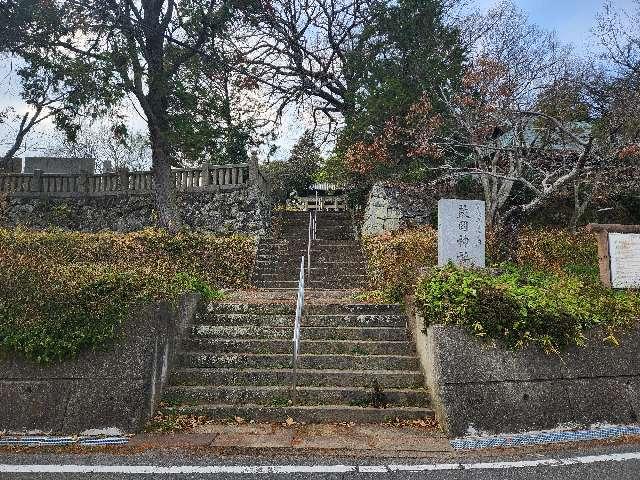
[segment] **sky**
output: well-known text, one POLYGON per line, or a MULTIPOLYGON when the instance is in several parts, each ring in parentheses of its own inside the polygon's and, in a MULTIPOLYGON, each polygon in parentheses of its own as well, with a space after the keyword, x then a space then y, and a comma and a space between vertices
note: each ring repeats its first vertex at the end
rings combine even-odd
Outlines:
MULTIPOLYGON (((577 54, 585 52, 592 37, 591 33, 596 23, 596 15, 602 11, 604 0, 514 0, 515 4, 525 11, 530 16, 530 21, 547 30, 554 31, 562 42, 573 44, 577 54)), ((283 122, 279 138, 275 143, 279 146, 277 157, 285 158, 292 145, 304 130, 304 123, 292 115, 287 115, 283 122)), ((16 93, 15 83, 7 74, 9 69, 8 61, 0 59, 0 109, 8 105, 13 105, 19 110, 21 106, 19 98, 16 93)), ((479 9, 485 10, 496 4, 500 0, 472 0, 479 9)), ((620 8, 633 8, 634 0, 611 0, 613 5, 620 8)), ((0 124, 0 152, 3 148, 2 141, 8 132, 0 124)), ((36 155, 37 151, 30 147, 23 155, 36 155)), ((38 144, 38 138, 29 138, 30 145, 34 147, 38 144)), ((50 130, 43 134, 51 134, 50 130)))
MULTIPOLYGON (((515 0, 514 3, 527 12, 532 22, 548 30, 555 31, 561 41, 568 43, 573 43, 579 51, 584 48, 590 36, 597 15, 603 8, 604 0, 515 0)), ((634 0, 610 0, 616 8, 632 9, 634 0)), ((476 4, 483 9, 489 8, 497 2, 493 0, 477 0, 476 4)))

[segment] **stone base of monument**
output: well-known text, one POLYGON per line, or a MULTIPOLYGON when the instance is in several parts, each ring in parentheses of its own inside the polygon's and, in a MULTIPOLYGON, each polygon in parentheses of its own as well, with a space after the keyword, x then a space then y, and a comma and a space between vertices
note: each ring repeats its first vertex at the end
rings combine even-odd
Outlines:
POLYGON ((534 346, 517 352, 508 350, 497 343, 479 340, 458 327, 435 325, 423 332, 424 321, 419 317, 413 319, 413 329, 417 344, 417 350, 425 373, 438 421, 451 436, 458 436, 480 432, 489 434, 551 429, 564 425, 587 426, 598 423, 625 424, 637 422, 640 414, 640 330, 631 331, 619 338, 621 346, 617 347, 602 342, 604 335, 593 332, 586 347, 569 349, 560 356, 547 354, 534 346))

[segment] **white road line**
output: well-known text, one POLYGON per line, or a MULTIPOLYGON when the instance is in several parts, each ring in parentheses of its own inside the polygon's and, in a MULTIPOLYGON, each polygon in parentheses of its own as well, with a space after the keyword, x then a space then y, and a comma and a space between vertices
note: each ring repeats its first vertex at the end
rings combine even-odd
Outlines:
POLYGON ((401 472, 419 472, 445 470, 465 470, 510 469, 544 467, 559 467, 580 464, 590 464, 594 463, 636 461, 640 460, 640 452, 625 453, 563 458, 546 458, 534 460, 506 462, 414 464, 365 465, 266 465, 262 466, 236 465, 198 466, 194 465, 178 466, 132 465, 85 465, 65 464, 61 465, 49 464, 38 465, 0 464, 0 473, 100 473, 170 475, 183 474, 289 474, 312 473, 378 473, 401 472))

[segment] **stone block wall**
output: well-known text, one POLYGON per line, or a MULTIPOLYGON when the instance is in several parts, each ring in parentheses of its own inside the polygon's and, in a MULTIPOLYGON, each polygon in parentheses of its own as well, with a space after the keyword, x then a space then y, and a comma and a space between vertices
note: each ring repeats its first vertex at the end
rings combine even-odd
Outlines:
POLYGON ((518 351, 511 351, 494 342, 483 342, 457 327, 437 325, 429 326, 425 335, 422 330, 424 322, 419 318, 414 324, 419 353, 439 421, 451 435, 457 436, 475 432, 498 433, 514 433, 519 431, 549 429, 568 424, 587 426, 596 423, 637 423, 640 412, 640 328, 620 336, 620 347, 602 342, 603 335, 594 332, 584 348, 572 348, 560 355, 549 355, 534 347, 518 351))
POLYGON ((427 225, 433 223, 437 210, 437 198, 423 186, 401 183, 377 183, 373 187, 369 195, 367 204, 365 208, 361 231, 362 235, 377 235, 387 231, 391 231, 414 226, 427 225))
POLYGON ((194 295, 186 295, 175 310, 164 304, 154 305, 139 313, 124 325, 119 340, 105 351, 85 352, 75 359, 48 366, 42 366, 15 356, 4 357, 0 363, 0 431, 37 431, 57 433, 78 433, 91 429, 117 428, 124 432, 140 431, 151 416, 160 398, 183 331, 188 327, 200 299, 194 295))
MULTIPOLYGON (((36 229, 56 227, 71 230, 90 232, 105 230, 128 232, 155 225, 155 212, 152 194, 129 194, 94 197, 9 197, 0 202, 0 226, 11 227, 20 225, 36 229)), ((178 202, 183 221, 186 227, 194 230, 221 233, 239 232, 253 234, 261 234, 268 228, 271 213, 269 199, 261 190, 255 187, 213 192, 188 192, 178 193, 178 202)))

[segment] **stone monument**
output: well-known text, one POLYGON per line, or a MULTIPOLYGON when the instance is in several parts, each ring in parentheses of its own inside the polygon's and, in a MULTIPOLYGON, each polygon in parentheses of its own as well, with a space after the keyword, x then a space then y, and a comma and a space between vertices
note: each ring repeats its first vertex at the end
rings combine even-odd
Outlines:
POLYGON ((478 200, 467 200, 441 199, 438 203, 438 266, 443 266, 450 262, 456 265, 466 267, 485 267, 485 202, 478 200))

